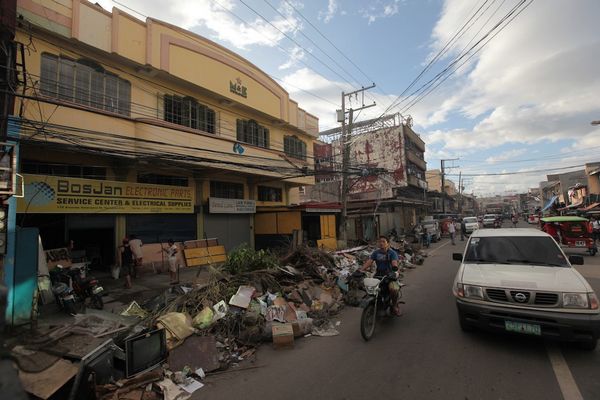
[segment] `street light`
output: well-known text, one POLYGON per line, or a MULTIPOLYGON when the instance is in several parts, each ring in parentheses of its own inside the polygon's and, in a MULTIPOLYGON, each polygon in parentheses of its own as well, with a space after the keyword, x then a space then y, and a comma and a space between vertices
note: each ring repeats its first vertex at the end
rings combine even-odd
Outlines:
POLYGON ((591 125, 595 126, 600 125, 600 120, 595 120, 591 122, 591 125))

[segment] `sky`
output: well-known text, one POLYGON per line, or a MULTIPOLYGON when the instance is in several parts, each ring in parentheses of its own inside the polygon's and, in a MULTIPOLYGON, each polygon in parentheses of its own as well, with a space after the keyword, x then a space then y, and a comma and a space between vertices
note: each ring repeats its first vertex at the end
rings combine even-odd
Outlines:
MULTIPOLYGON (((459 159, 445 164, 454 167, 448 171, 450 180, 458 181, 459 171, 464 177, 465 192, 482 196, 522 192, 544 180, 546 174, 581 169, 584 163, 600 161, 600 126, 591 126, 591 120, 600 120, 600 0, 321 0, 97 0, 100 5, 109 10, 114 6, 142 19, 148 16, 175 24, 208 38, 243 56, 277 80, 304 109, 319 117, 321 131, 336 126, 335 110, 340 108, 342 91, 349 92, 375 83, 376 87, 368 91, 363 103, 377 105, 356 115, 356 121, 378 117, 385 112, 413 117, 414 129, 425 140, 428 169, 439 168, 441 159, 459 159), (513 175, 488 175, 508 172, 519 172, 513 175)), ((354 98, 349 107, 360 107, 364 99, 354 98)))

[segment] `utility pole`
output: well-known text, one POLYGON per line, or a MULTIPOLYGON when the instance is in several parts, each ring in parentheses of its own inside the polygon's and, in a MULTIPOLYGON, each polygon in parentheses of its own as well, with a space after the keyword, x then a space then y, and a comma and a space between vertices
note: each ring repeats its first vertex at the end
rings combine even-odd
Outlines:
MULTIPOLYGON (((442 213, 444 214, 446 213, 445 200, 446 195, 445 184, 445 163, 449 161, 455 161, 459 159, 457 158, 453 159, 442 159, 440 160, 441 166, 441 186, 442 196, 442 213)), ((456 166, 453 166, 449 168, 456 168, 456 166)))
POLYGON ((459 175, 459 201, 458 208, 459 214, 462 214, 462 173, 460 170, 459 175))
POLYGON ((369 105, 364 106, 364 92, 377 86, 373 83, 371 86, 354 91, 349 93, 342 92, 341 99, 342 110, 338 115, 338 122, 341 122, 342 126, 341 136, 340 136, 342 151, 342 176, 341 199, 342 210, 339 223, 338 233, 338 237, 342 242, 347 242, 347 202, 349 189, 348 186, 348 170, 350 159, 350 141, 352 129, 353 117, 353 112, 372 107, 376 105, 375 101, 369 105), (346 112, 346 97, 351 98, 352 95, 358 98, 359 92, 362 97, 361 107, 357 108, 351 108, 346 112), (346 130, 346 114, 349 113, 348 128, 346 130))

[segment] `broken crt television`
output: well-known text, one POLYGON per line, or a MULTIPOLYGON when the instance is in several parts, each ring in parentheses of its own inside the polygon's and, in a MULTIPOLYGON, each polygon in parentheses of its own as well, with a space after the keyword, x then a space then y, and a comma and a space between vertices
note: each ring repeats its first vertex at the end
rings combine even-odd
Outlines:
POLYGON ((125 345, 126 377, 130 377, 153 368, 165 361, 168 353, 166 341, 165 329, 156 329, 125 339, 125 345))

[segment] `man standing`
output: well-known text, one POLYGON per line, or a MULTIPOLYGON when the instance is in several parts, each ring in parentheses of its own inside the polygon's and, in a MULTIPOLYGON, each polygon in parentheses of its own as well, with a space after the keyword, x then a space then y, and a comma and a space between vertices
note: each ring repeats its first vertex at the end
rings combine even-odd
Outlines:
POLYGON ((467 233, 466 228, 466 224, 463 217, 462 217, 460 225, 461 233, 461 241, 464 241, 464 239, 467 233))
MULTIPOLYGON (((375 278, 381 278, 393 272, 393 268, 398 268, 398 262, 399 258, 396 252, 390 248, 388 238, 385 236, 380 236, 378 240, 378 249, 373 252, 368 260, 366 261, 361 269, 363 272, 370 269, 375 262, 376 267, 375 278)), ((389 283, 388 288, 390 295, 393 311, 397 316, 401 316, 398 300, 400 287, 396 279, 389 283)))
POLYGON ((455 245, 455 234, 456 230, 453 219, 450 219, 450 221, 448 224, 448 230, 450 237, 452 245, 455 245))
POLYGON ((132 234, 130 237, 129 243, 134 259, 134 263, 132 272, 133 278, 137 278, 137 270, 141 267, 143 259, 143 252, 142 248, 143 244, 141 240, 137 236, 132 234))
POLYGON ((169 268, 170 280, 170 284, 177 284, 178 282, 177 278, 179 265, 178 264, 178 248, 172 239, 169 239, 168 242, 169 249, 162 249, 167 252, 169 268))
POLYGON ((133 262, 133 254, 130 247, 128 238, 124 238, 120 247, 121 255, 121 273, 125 278, 125 288, 129 290, 132 286, 131 279, 131 273, 133 262))
POLYGON ((594 242, 596 242, 598 240, 600 240, 600 217, 596 217, 593 221, 592 223, 593 235, 594 242))

